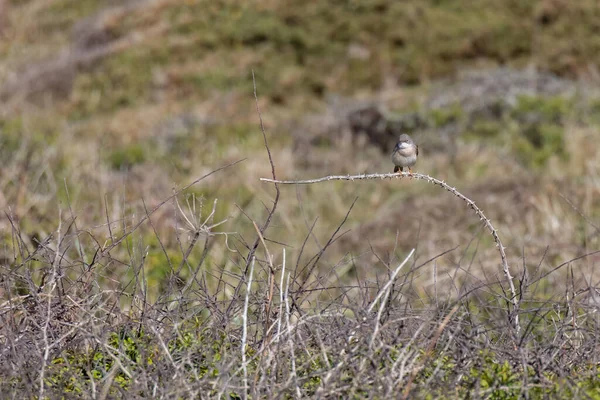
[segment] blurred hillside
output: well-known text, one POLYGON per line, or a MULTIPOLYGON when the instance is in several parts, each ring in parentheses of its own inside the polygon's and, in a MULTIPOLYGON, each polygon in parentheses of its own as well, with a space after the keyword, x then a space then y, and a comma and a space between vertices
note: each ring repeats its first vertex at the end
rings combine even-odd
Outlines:
MULTIPOLYGON (((214 169, 243 158, 244 162, 190 190, 209 204, 218 197, 217 219, 233 216, 221 229, 246 235, 255 229, 240 210, 259 221, 273 198, 273 188, 257 180, 271 175, 254 103, 251 73, 255 72, 259 102, 279 177, 292 178, 334 174, 390 171, 389 152, 399 131, 412 132, 422 148, 417 170, 446 180, 479 203, 508 242, 511 261, 521 263, 524 251, 536 264, 548 245, 550 262, 568 259, 598 246, 598 231, 580 216, 595 220, 600 214, 598 186, 600 103, 594 90, 598 81, 600 7, 594 0, 494 1, 388 1, 376 0, 319 2, 289 1, 182 1, 4 0, 0 47, 1 207, 9 209, 33 243, 56 229, 59 208, 77 217, 77 225, 106 236, 106 219, 128 226, 127 218, 142 214, 142 198, 150 209, 177 188, 214 169)), ((482 238, 477 220, 460 204, 415 181, 323 185, 282 190, 282 200, 269 234, 291 245, 305 238, 313 221, 319 218, 311 248, 318 249, 344 216, 355 197, 359 199, 345 227, 351 229, 332 249, 330 264, 346 254, 347 272, 361 265, 372 271, 378 255, 388 261, 417 244, 424 260, 458 246, 443 264, 450 269, 464 257, 473 238, 482 238)), ((173 208, 158 210, 157 229, 167 235, 165 246, 175 246, 173 208)), ((479 249, 481 269, 496 269, 495 248, 486 238, 479 249)), ((219 243, 224 258, 213 262, 222 266, 229 262, 225 243, 219 243)), ((156 241, 150 240, 150 254, 161 253, 156 241)), ((6 236, 11 232, 7 219, 1 223, 6 236)))

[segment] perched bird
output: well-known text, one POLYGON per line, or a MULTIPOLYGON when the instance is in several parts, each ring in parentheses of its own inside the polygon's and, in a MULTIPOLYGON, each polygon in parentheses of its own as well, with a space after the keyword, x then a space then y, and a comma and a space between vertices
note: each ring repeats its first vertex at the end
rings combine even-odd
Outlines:
POLYGON ((407 166, 409 173, 412 173, 411 167, 416 163, 418 154, 418 146, 414 142, 411 137, 407 134, 401 134, 395 147, 392 154, 392 160, 395 166, 394 173, 399 171, 404 172, 404 168, 407 166))

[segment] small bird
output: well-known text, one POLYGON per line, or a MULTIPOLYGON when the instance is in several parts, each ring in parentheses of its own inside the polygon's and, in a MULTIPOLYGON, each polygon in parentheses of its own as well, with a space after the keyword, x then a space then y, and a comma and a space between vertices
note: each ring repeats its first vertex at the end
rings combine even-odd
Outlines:
POLYGON ((395 166, 394 173, 399 171, 404 172, 404 168, 407 167, 410 174, 412 174, 411 167, 416 163, 418 154, 418 146, 414 142, 411 137, 407 134, 401 134, 395 147, 392 154, 392 160, 395 166))

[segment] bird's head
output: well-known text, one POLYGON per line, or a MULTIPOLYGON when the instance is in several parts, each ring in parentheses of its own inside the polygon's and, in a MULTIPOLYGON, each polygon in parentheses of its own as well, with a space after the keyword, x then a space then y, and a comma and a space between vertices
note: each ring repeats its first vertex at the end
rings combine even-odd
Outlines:
POLYGON ((413 145, 414 143, 411 137, 407 134, 401 134, 399 137, 397 147, 401 148, 405 148, 413 145))

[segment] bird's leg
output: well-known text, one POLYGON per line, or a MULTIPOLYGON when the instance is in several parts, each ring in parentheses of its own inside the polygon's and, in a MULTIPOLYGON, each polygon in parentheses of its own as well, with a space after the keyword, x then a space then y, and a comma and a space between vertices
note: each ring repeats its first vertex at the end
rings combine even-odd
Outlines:
POLYGON ((395 166, 394 169, 394 173, 397 173, 400 169, 400 167, 399 166, 395 166))

